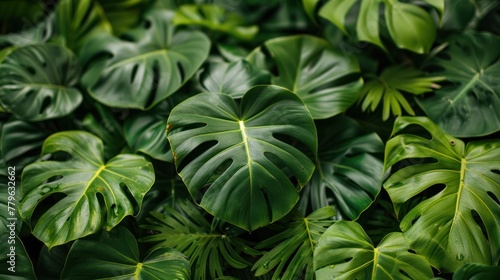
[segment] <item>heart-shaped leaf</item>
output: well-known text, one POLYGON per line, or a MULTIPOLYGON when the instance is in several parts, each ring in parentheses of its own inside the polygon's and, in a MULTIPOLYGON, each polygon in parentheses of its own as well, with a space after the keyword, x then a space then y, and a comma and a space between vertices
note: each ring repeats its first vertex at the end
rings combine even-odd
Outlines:
POLYGON ((80 69, 78 60, 70 50, 57 45, 29 45, 14 50, 0 62, 0 105, 19 119, 29 121, 38 121, 66 116, 79 106, 82 100, 82 96, 79 90, 75 87, 80 78, 80 69))
POLYGON ((47 138, 43 144, 42 155, 52 154, 56 158, 58 152, 69 154, 70 158, 66 160, 52 160, 39 162, 28 165, 22 172, 22 190, 25 195, 19 209, 22 218, 32 229, 33 234, 50 248, 85 236, 97 232, 104 224, 108 230, 114 227, 126 216, 138 213, 144 196, 151 187, 154 181, 154 172, 151 164, 140 156, 128 154, 121 154, 104 163, 103 155, 103 146, 101 140, 92 134, 81 131, 67 131, 54 134, 47 138))
POLYGON ((445 77, 452 84, 436 91, 434 95, 423 98, 417 98, 417 102, 430 118, 435 122, 446 132, 457 137, 470 137, 486 135, 500 130, 500 77, 498 73, 500 69, 500 38, 495 35, 484 33, 475 33, 470 32, 456 35, 450 39, 448 48, 440 55, 431 60, 429 64, 443 70, 434 73, 445 77))
POLYGON ((82 84, 88 88, 90 95, 98 101, 111 107, 148 109, 169 96, 182 86, 196 71, 202 64, 208 55, 210 47, 210 41, 203 33, 195 31, 174 31, 174 27, 171 22, 172 12, 165 10, 152 10, 144 16, 144 20, 137 27, 122 35, 120 39, 104 33, 95 36, 85 47, 80 56, 87 67, 86 71, 82 78, 82 84))
POLYGON ((302 152, 291 144, 295 142, 299 143, 312 154, 316 154, 317 145, 316 130, 312 119, 307 109, 298 97, 284 88, 273 86, 256 86, 248 91, 243 97, 239 107, 229 95, 223 94, 203 93, 186 100, 173 109, 168 120, 168 138, 173 151, 177 170, 192 195, 202 207, 215 216, 248 230, 253 230, 282 218, 292 209, 298 199, 298 191, 310 178, 314 169, 314 163, 302 152), (294 185, 298 181, 298 188, 294 185))
POLYGON ((500 140, 473 141, 466 144, 462 141, 446 134, 435 124, 427 118, 400 117, 395 121, 393 133, 394 137, 387 142, 385 154, 385 168, 393 167, 399 169, 383 184, 395 205, 396 213, 400 213, 401 205, 414 197, 419 197, 423 200, 412 208, 402 220, 400 226, 404 234, 416 252, 426 257, 432 265, 445 271, 453 271, 465 263, 480 263, 488 265, 497 265, 500 259, 500 171, 500 140), (404 132, 410 128, 418 128, 426 137, 404 132), (403 166, 397 164, 404 160, 408 163, 403 166))
POLYGON ((355 221, 361 213, 369 207, 381 189, 383 170, 382 156, 384 147, 380 138, 374 133, 366 133, 358 123, 349 118, 343 116, 332 119, 316 122, 318 131, 319 151, 314 175, 304 189, 304 193, 301 197, 301 207, 305 209, 310 201, 313 210, 329 205, 333 195, 333 203, 340 212, 336 214, 355 221), (380 158, 376 156, 380 153, 380 158))
MULTIPOLYGON (((306 105, 314 119, 328 118, 341 113, 348 109, 357 99, 363 82, 359 76, 359 65, 354 56, 346 56, 336 50, 325 40, 307 35, 281 37, 269 40, 263 44, 270 54, 278 69, 278 76, 273 78, 273 84, 285 87, 298 95, 306 105)), ((253 60, 257 56, 262 55, 262 50, 255 50, 248 60, 253 60)))
POLYGON ((375 248, 370 239, 358 223, 349 221, 339 221, 328 228, 320 238, 317 246, 314 252, 314 263, 317 270, 316 275, 317 279, 408 279, 428 279, 433 277, 432 269, 426 259, 422 256, 410 252, 411 248, 401 232, 391 233, 385 236, 383 240, 375 248))
POLYGON ((98 236, 90 238, 77 240, 71 248, 62 273, 61 279, 135 279, 147 280, 162 279, 169 279, 190 280, 190 265, 188 260, 180 253, 170 248, 162 247, 154 250, 142 258, 138 244, 134 236, 131 232, 122 227, 118 227, 109 232, 104 232, 98 236))

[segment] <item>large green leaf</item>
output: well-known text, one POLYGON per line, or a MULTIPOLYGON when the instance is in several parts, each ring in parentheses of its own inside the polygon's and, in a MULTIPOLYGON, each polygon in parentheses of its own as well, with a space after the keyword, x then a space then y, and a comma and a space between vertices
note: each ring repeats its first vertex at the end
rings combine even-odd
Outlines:
POLYGON ((187 256, 191 263, 193 279, 216 279, 223 276, 226 267, 232 267, 240 269, 251 266, 250 262, 244 258, 244 254, 255 255, 260 253, 250 248, 250 243, 239 237, 227 227, 223 231, 218 227, 214 227, 203 215, 198 206, 189 201, 181 200, 176 204, 176 209, 166 205, 162 214, 158 212, 152 212, 153 219, 148 219, 149 224, 142 226, 155 233, 145 237, 140 241, 149 242, 155 242, 154 248, 163 246, 172 247, 187 256))
POLYGON ((333 217, 336 213, 332 207, 328 206, 317 210, 305 217, 297 210, 292 213, 292 219, 284 224, 285 228, 279 233, 259 243, 255 248, 260 250, 270 248, 254 265, 252 270, 255 270, 255 276, 261 276, 273 270, 273 279, 298 279, 303 275, 307 279, 313 279, 314 274, 313 259, 313 253, 319 239, 326 229, 334 223, 333 217))
POLYGON ((85 45, 85 50, 80 55, 86 67, 86 71, 82 78, 82 84, 89 89, 90 95, 98 101, 111 107, 148 109, 178 90, 196 71, 202 64, 207 57, 210 47, 210 41, 203 33, 196 31, 174 31, 174 27, 171 22, 172 12, 165 10, 154 10, 147 13, 139 26, 122 35, 120 39, 104 33, 95 36, 92 41, 85 45))
POLYGON ((34 273, 33 265, 27 253, 23 243, 20 238, 16 235, 12 237, 8 232, 0 234, 1 241, 0 243, 0 250, 2 253, 0 259, 0 278, 4 280, 16 280, 37 279, 34 273), (15 256, 12 258, 13 253, 15 256), (14 250, 11 248, 14 247, 14 250))
POLYGON ((317 279, 421 279, 429 279, 434 275, 428 262, 424 257, 411 252, 410 244, 406 240, 402 234, 398 232, 386 235, 382 241, 375 247, 360 225, 355 222, 345 221, 339 221, 327 229, 325 233, 320 237, 318 244, 314 252, 314 263, 317 270, 316 275, 317 279))
POLYGON ((75 87, 80 77, 80 67, 77 59, 71 51, 63 47, 55 45, 29 45, 14 50, 0 62, 0 106, 20 119, 30 121, 37 121, 66 116, 80 105, 82 98, 80 91, 75 87))
POLYGON ((180 253, 170 248, 164 247, 158 248, 142 257, 137 241, 132 233, 123 227, 118 227, 109 232, 104 232, 98 236, 93 236, 90 238, 77 240, 71 248, 60 279, 80 279, 84 280, 91 279, 125 279, 136 280, 173 279, 186 280, 190 279, 190 265, 187 259, 180 253))
POLYGON ((383 155, 383 143, 375 133, 366 133, 358 123, 349 118, 343 116, 337 118, 317 122, 319 149, 314 175, 304 189, 304 193, 301 197, 301 207, 306 208, 310 201, 312 209, 317 209, 332 204, 336 206, 338 216, 354 220, 358 218, 361 213, 369 207, 379 192, 382 186, 383 165, 381 157, 376 154, 383 155))
POLYGON ((500 259, 500 206, 498 202, 500 197, 500 143, 499 139, 468 142, 467 145, 462 141, 446 134, 427 118, 420 118, 401 117, 395 121, 392 139, 387 142, 385 154, 385 167, 401 168, 384 183, 398 214, 401 205, 416 196, 420 197, 424 196, 424 200, 410 210, 402 220, 400 226, 405 236, 417 253, 424 255, 432 265, 445 271, 453 271, 464 263, 480 263, 488 265, 497 265, 500 259), (409 133, 405 134, 405 129, 414 127, 431 136, 424 137, 409 133), (399 163, 403 160, 410 161, 402 167, 399 163), (426 200, 424 195, 429 196, 426 200))
MULTIPOLYGON (((420 6, 413 4, 401 2, 397 0, 346 0, 341 1, 335 0, 330 0, 321 9, 319 14, 334 24, 346 34, 346 19, 356 5, 360 1, 355 30, 358 40, 372 43, 384 49, 380 34, 380 19, 379 10, 382 3, 384 4, 384 12, 385 24, 393 41, 398 47, 410 50, 417 53, 425 53, 429 51, 434 41, 436 33, 436 27, 434 21, 428 12, 420 6)), ((428 0, 426 1, 442 15, 444 8, 444 0, 428 0)))
POLYGON ((121 154, 104 163, 102 154, 104 148, 100 139, 89 133, 81 131, 66 131, 54 134, 45 140, 42 150, 42 155, 51 154, 55 157, 60 152, 71 156, 65 160, 51 160, 34 163, 26 167, 22 174, 22 190, 25 195, 19 209, 21 216, 32 228, 33 235, 43 242, 50 248, 85 236, 97 232, 104 225, 109 230, 118 224, 125 216, 135 214, 139 212, 144 195, 151 187, 154 181, 154 172, 151 164, 142 157, 128 154, 121 154))
POLYGON ((220 62, 215 62, 208 65, 201 73, 199 79, 204 91, 216 93, 225 93, 230 95, 234 98, 241 98, 247 90, 256 85, 270 84, 271 78, 269 72, 258 68, 254 65, 245 60, 239 60, 228 63, 220 62))
MULTIPOLYGON (((273 78, 273 84, 285 87, 298 95, 303 101, 315 119, 327 118, 345 112, 358 98, 358 93, 362 85, 362 81, 359 77, 359 65, 354 56, 346 56, 334 48, 325 40, 307 35, 298 35, 276 38, 265 42, 264 46, 269 52, 278 69, 278 76, 273 78)), ((254 51, 252 56, 256 56, 263 51, 254 51)))
POLYGON ((500 70, 500 37, 491 34, 466 32, 462 34, 456 35, 450 39, 448 47, 439 55, 430 61, 430 65, 438 68, 435 74, 446 76, 451 85, 436 91, 434 95, 423 98, 418 98, 417 102, 430 118, 440 126, 446 132, 457 137, 466 137, 486 135, 500 130, 500 78, 498 74, 500 70))
POLYGON ((183 5, 177 9, 173 21, 174 24, 179 25, 199 25, 215 31, 223 32, 240 39, 250 40, 258 33, 258 27, 254 25, 252 26, 244 26, 243 18, 236 13, 225 10, 222 6, 214 4, 204 4, 202 5, 183 5))
POLYGON ((243 96, 239 108, 230 96, 225 94, 203 93, 186 100, 173 109, 168 120, 169 131, 168 136, 174 155, 176 167, 191 194, 203 208, 215 216, 248 230, 253 230, 266 225, 283 217, 292 209, 298 199, 298 191, 310 178, 314 169, 314 162, 290 143, 297 141, 315 156, 317 147, 316 131, 312 118, 304 105, 298 97, 284 88, 273 86, 258 86, 251 89, 243 96))

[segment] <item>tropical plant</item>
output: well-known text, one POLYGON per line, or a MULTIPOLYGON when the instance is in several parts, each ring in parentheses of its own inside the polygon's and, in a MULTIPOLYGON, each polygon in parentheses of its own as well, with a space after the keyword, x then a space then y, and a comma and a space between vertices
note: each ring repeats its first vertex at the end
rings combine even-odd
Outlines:
POLYGON ((500 63, 500 2, 493 0, 266 0, 85 0, 33 1, 1 1, 0 6, 0 247, 0 278, 5 279, 451 279, 495 279, 500 272, 500 63))

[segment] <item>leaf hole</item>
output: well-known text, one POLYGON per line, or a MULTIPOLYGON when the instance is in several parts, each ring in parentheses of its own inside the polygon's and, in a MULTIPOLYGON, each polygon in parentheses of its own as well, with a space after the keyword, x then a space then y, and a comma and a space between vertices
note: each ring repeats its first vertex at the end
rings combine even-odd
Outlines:
POLYGON ((400 269, 399 272, 403 275, 410 279, 414 279, 410 277, 410 275, 403 270, 400 269))
POLYGON ((145 107, 148 107, 152 105, 155 100, 158 90, 160 79, 160 70, 158 61, 155 61, 152 68, 152 71, 151 76, 152 74, 151 83, 151 88, 150 86, 148 97, 145 104, 145 107))
POLYGON ((411 224, 412 226, 416 224, 420 218, 422 216, 419 216, 417 217, 413 219, 412 218, 411 224))
POLYGON ((496 169, 492 169, 491 172, 496 173, 494 174, 500 175, 500 170, 496 169))
POLYGON ((47 96, 47 97, 44 98, 41 105, 39 110, 39 114, 43 114, 43 112, 47 110, 47 109, 51 104, 51 98, 47 96))
POLYGON ((39 219, 50 209, 55 206, 58 202, 64 199, 64 198, 68 196, 64 193, 51 193, 51 194, 44 197, 39 201, 33 212, 33 214, 31 218, 31 225, 33 225, 37 224, 39 219))
POLYGON ((488 235, 484 221, 481 218, 479 214, 476 210, 471 210, 471 213, 472 217, 476 223, 480 228, 482 233, 486 240, 489 240, 488 235))
POLYGON ((119 37, 121 40, 134 43, 135 41, 136 43, 136 39, 131 35, 126 33, 122 34, 119 37))
POLYGON ((399 132, 398 135, 405 134, 410 134, 417 135, 426 139, 431 140, 432 140, 433 137, 432 136, 423 126, 415 125, 417 124, 413 124, 406 127, 399 132))
POLYGON ((412 249, 408 249, 407 251, 412 254, 417 254, 416 251, 415 251, 412 249))
POLYGON ((126 183, 120 182, 119 186, 122 191, 126 196, 129 202, 131 203, 134 210, 134 215, 137 215, 139 212, 139 207, 138 203, 127 185, 126 183))
POLYGON ((444 184, 436 184, 431 186, 424 191, 422 193, 423 196, 429 198, 434 196, 442 192, 446 187, 446 185, 444 184))
POLYGON ((500 205, 500 201, 499 199, 493 192, 489 191, 487 192, 488 196, 489 196, 499 205, 500 205))
POLYGON ((183 158, 177 160, 181 160, 178 163, 178 172, 181 172, 187 165, 188 164, 203 154, 207 151, 215 146, 219 143, 217 140, 210 140, 212 141, 207 141, 199 145, 183 158))
POLYGON ((135 75, 136 76, 139 65, 137 64, 135 64, 132 69, 130 79, 130 83, 133 83, 135 79, 135 75))
POLYGON ((149 29, 152 25, 152 24, 151 20, 147 19, 145 19, 143 25, 144 29, 149 29))
POLYGON ((36 72, 35 68, 34 68, 30 66, 24 66, 25 70, 31 75, 35 75, 36 73, 36 72))
POLYGON ((268 216, 269 221, 273 221, 272 212, 272 204, 269 198, 269 196, 265 189, 261 188, 261 191, 264 197, 266 205, 268 216))
POLYGON ((180 62, 177 62, 176 65, 177 68, 180 76, 180 80, 183 81, 184 81, 186 77, 184 68, 180 62))

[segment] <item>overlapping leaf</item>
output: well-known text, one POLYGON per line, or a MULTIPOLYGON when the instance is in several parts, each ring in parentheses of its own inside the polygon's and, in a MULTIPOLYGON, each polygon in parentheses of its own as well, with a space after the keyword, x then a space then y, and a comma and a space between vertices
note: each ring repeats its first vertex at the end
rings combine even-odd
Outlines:
POLYGON ((138 244, 135 238, 130 231, 122 227, 118 227, 109 232, 104 232, 97 236, 91 238, 76 240, 70 251, 60 279, 139 279, 143 280, 166 279, 173 279, 186 280, 190 279, 190 265, 188 260, 180 253, 170 248, 164 247, 157 248, 145 256, 141 256, 138 244))
POLYGON ((305 217, 298 211, 294 211, 291 220, 285 224, 285 229, 281 232, 259 243, 255 248, 258 249, 272 248, 261 257, 254 265, 252 270, 255 270, 255 275, 260 276, 272 271, 274 279, 297 279, 303 275, 307 279, 313 279, 314 272, 313 261, 313 253, 319 239, 326 229, 334 223, 333 217, 335 214, 334 208, 327 206, 317 210, 305 217))
POLYGON ((24 245, 21 239, 17 235, 10 239, 10 234, 7 232, 0 234, 2 241, 0 244, 0 249, 3 253, 0 258, 0 278, 7 280, 15 280, 36 279, 34 272, 32 261, 27 253, 24 245), (11 260, 12 251, 14 254, 14 258, 15 259, 11 260), (11 246, 16 248, 15 250, 11 251, 11 246), (13 239, 15 243, 9 242, 13 239))
POLYGON ((32 229, 33 235, 43 242, 50 248, 85 236, 97 232, 104 226, 109 230, 118 224, 125 216, 137 214, 140 209, 143 197, 151 187, 154 181, 154 172, 151 164, 142 157, 129 154, 121 154, 104 163, 102 154, 103 148, 101 140, 89 133, 81 131, 67 131, 54 134, 45 140, 42 151, 42 155, 62 153, 69 154, 70 158, 66 160, 51 160, 34 163, 26 167, 22 174, 22 190, 25 195, 19 209, 22 218, 32 229))
POLYGON ((355 222, 345 221, 339 221, 328 228, 320 238, 317 246, 314 252, 314 263, 317 270, 316 275, 317 279, 426 279, 432 278, 433 274, 431 267, 424 257, 410 252, 411 248, 409 244, 401 233, 390 233, 375 247, 360 225, 355 222))
POLYGON ((70 50, 57 45, 29 45, 24 47, 16 48, 5 57, 0 63, 0 106, 20 119, 28 121, 37 121, 66 116, 78 107, 82 100, 81 92, 75 87, 80 78, 80 69, 78 60, 70 50))
POLYGON ((430 118, 440 126, 446 132, 457 137, 470 137, 486 135, 500 130, 500 78, 497 74, 500 70, 500 49, 497 47, 500 43, 498 36, 485 33, 475 33, 470 32, 454 36, 450 39, 448 48, 428 63, 432 66, 438 67, 436 74, 443 75, 452 84, 436 91, 434 95, 423 98, 418 98, 417 102, 430 118))
POLYGON ((301 199, 301 207, 306 209, 309 204, 312 209, 317 209, 332 204, 337 208, 339 216, 354 220, 358 218, 361 213, 369 207, 379 192, 382 186, 383 163, 381 157, 383 150, 383 143, 375 133, 365 133, 360 125, 350 118, 344 117, 337 118, 316 122, 318 130, 319 151, 314 174, 310 181, 304 189, 301 199))
POLYGON ((207 58, 210 47, 210 41, 203 33, 196 31, 175 31, 171 20, 173 16, 172 12, 165 10, 152 10, 144 16, 144 19, 139 26, 123 34, 120 39, 107 34, 96 35, 80 54, 81 59, 87 67, 81 83, 90 90, 90 95, 98 101, 111 107, 149 109, 176 91, 191 77, 207 58))
MULTIPOLYGON (((299 35, 276 38, 266 41, 263 47, 267 49, 278 70, 278 76, 272 78, 273 84, 285 87, 298 95, 306 105, 314 119, 324 119, 344 112, 355 102, 358 97, 362 82, 359 76, 359 65, 354 56, 346 56, 334 48, 325 40, 308 35, 299 35)), ((256 49, 248 59, 251 61, 263 56, 261 49, 256 49)))
POLYGON ((273 86, 256 86, 243 95, 239 108, 231 96, 225 94, 203 93, 186 100, 173 109, 168 120, 168 137, 172 149, 177 170, 192 195, 202 207, 215 216, 248 230, 253 230, 284 217, 293 207, 298 200, 298 191, 310 178, 314 169, 314 163, 303 152, 291 145, 295 140, 302 144, 311 154, 316 155, 317 142, 315 126, 307 109, 298 97, 284 88, 273 86))
POLYGON ((427 118, 421 117, 416 118, 402 117, 396 120, 393 133, 394 137, 387 142, 385 154, 385 168, 394 167, 399 169, 398 163, 404 160, 409 161, 409 165, 404 166, 390 177, 384 184, 398 213, 401 205, 416 196, 425 198, 410 210, 402 220, 400 226, 405 236, 417 253, 424 255, 432 265, 445 271, 453 271, 465 263, 479 263, 489 265, 499 264, 500 256, 500 206, 498 202, 500 197, 500 140, 473 141, 466 144, 462 141, 446 134, 427 118), (413 127, 431 136, 423 137, 416 134, 405 133, 405 129, 413 127))

